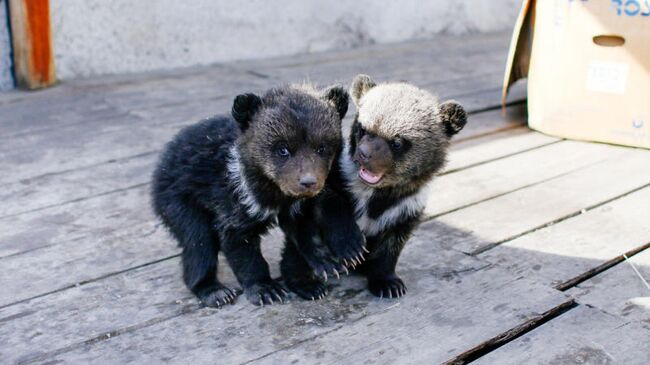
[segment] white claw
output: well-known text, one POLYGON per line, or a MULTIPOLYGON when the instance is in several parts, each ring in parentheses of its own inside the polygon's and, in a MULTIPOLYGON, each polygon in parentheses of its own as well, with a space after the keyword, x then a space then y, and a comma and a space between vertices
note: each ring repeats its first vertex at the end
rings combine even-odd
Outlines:
POLYGON ((264 305, 264 303, 262 299, 260 297, 260 301, 259 304, 260 302, 260 307, 263 307, 264 305))
POLYGON ((337 270, 335 269, 333 269, 333 271, 335 275, 337 278, 338 279, 340 279, 340 276, 337 270))
POLYGON ((311 297, 311 301, 314 301, 315 299, 312 295, 311 297))
POLYGON ((366 247, 362 247, 362 251, 363 249, 366 253, 370 253, 370 252, 366 247))
POLYGON ((344 266, 343 268, 345 271, 346 275, 349 275, 349 271, 348 271, 347 267, 344 266))
POLYGON ((327 281, 328 279, 327 273, 324 269, 323 274, 324 280, 327 281))
POLYGON ((348 263, 346 259, 343 259, 343 262, 345 266, 348 266, 348 263))

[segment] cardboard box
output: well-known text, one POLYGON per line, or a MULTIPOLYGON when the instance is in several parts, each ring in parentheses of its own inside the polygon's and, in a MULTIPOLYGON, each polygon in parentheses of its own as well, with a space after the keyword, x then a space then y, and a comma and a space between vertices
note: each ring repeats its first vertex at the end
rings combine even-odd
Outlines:
POLYGON ((528 77, 528 100, 529 126, 544 133, 560 137, 650 148, 650 0, 524 0, 513 34, 504 81, 502 103, 506 100, 508 88, 519 78, 528 77))

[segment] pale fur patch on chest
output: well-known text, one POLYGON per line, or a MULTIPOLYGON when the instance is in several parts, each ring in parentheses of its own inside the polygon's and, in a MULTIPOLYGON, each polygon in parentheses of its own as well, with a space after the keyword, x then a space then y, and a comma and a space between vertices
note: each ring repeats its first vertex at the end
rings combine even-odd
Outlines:
POLYGON ((246 209, 247 215, 254 219, 264 220, 275 217, 278 213, 277 209, 272 209, 264 207, 259 203, 250 189, 250 185, 243 174, 243 167, 236 146, 232 146, 230 149, 230 155, 228 160, 227 167, 229 178, 235 189, 235 193, 239 201, 246 209))
POLYGON ((353 195, 355 202, 355 214, 357 223, 359 227, 366 236, 372 236, 390 228, 406 218, 415 216, 421 213, 425 206, 429 189, 426 187, 422 189, 417 193, 403 199, 383 212, 377 217, 373 219, 369 217, 367 211, 368 205, 373 195, 374 189, 366 185, 360 181, 357 175, 357 168, 347 152, 349 146, 346 144, 340 160, 340 164, 348 190, 353 195))

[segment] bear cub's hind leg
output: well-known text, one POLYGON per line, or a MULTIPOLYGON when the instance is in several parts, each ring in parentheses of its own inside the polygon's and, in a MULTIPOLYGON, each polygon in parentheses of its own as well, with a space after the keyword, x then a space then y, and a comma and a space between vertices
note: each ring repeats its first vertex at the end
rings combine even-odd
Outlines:
POLYGON ((219 245, 218 237, 210 228, 208 215, 190 207, 176 210, 175 220, 169 222, 172 227, 172 233, 177 237, 182 249, 183 278, 186 285, 200 300, 203 304, 209 307, 218 307, 233 302, 239 293, 229 288, 219 282, 216 276, 217 274, 219 245), (182 222, 182 225, 171 225, 177 222, 182 222))

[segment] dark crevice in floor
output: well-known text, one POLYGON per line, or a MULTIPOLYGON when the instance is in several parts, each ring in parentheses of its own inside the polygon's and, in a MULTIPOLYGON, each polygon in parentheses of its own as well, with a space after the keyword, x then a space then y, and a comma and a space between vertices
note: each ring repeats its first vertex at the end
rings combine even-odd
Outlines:
POLYGON ((630 258, 639 253, 642 252, 650 247, 650 242, 644 244, 625 253, 607 261, 598 266, 587 271, 575 277, 556 285, 554 288, 561 291, 565 291, 576 286, 585 281, 590 279, 599 274, 617 265, 625 260, 625 257, 630 258))
POLYGON ((514 340, 526 334, 563 314, 579 306, 573 299, 567 301, 547 311, 531 318, 521 324, 486 341, 454 357, 443 363, 445 365, 460 365, 470 363, 484 356, 514 340))

